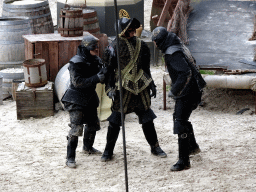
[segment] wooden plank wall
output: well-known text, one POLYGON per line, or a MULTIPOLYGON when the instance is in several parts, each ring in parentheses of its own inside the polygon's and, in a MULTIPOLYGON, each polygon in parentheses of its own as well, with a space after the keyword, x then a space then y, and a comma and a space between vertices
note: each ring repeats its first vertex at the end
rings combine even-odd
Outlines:
MULTIPOLYGON (((28 60, 26 59, 40 58, 45 59, 47 74, 47 80, 50 81, 54 82, 56 76, 58 72, 64 65, 68 63, 71 58, 77 53, 77 48, 80 44, 82 40, 72 40, 40 41, 30 41, 25 38, 25 59, 28 60)), ((94 36, 100 39, 99 44, 99 51, 98 55, 102 57, 104 49, 108 44, 107 34, 99 34, 94 36)))
POLYGON ((31 59, 35 58, 34 57, 34 53, 35 51, 34 48, 35 50, 35 45, 34 43, 30 43, 27 39, 24 39, 25 51, 25 58, 26 60, 31 59))
POLYGON ((26 55, 26 59, 33 58, 31 57, 37 58, 41 58, 45 59, 46 66, 47 72, 47 79, 50 81, 54 81, 57 74, 61 67, 68 63, 71 58, 77 53, 77 49, 78 45, 80 45, 81 41, 63 41, 59 42, 55 41, 50 41, 52 42, 41 42, 29 43, 31 44, 27 46, 32 48, 34 43, 35 49, 34 54, 30 54, 34 50, 30 48, 30 53, 26 55))

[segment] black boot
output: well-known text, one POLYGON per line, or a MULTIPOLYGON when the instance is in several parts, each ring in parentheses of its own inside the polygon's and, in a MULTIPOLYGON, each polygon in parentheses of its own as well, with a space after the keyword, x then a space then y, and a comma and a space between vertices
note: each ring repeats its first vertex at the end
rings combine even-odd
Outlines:
POLYGON ((67 137, 68 142, 67 146, 67 150, 66 165, 71 168, 76 168, 75 155, 76 157, 76 150, 78 142, 78 137, 76 136, 70 136, 72 137, 67 137))
POLYGON ((151 146, 151 153, 156 156, 163 158, 167 157, 167 155, 160 147, 158 142, 153 146, 151 146))
POLYGON ((171 171, 179 171, 183 170, 188 169, 191 167, 189 157, 189 146, 187 133, 182 133, 184 134, 179 135, 178 141, 179 153, 179 159, 177 163, 171 167, 171 171))
POLYGON ((167 155, 160 147, 158 142, 157 135, 154 124, 151 120, 151 122, 149 122, 142 124, 142 127, 145 137, 151 148, 151 153, 154 155, 162 158, 167 157, 167 155))
POLYGON ((96 134, 96 131, 89 131, 87 126, 85 124, 84 129, 83 146, 82 152, 86 154, 101 154, 103 153, 98 150, 92 147, 93 146, 96 134))
POLYGON ((103 162, 110 161, 112 159, 113 153, 114 148, 120 131, 120 127, 118 125, 111 123, 110 122, 108 129, 107 137, 107 141, 105 149, 103 155, 102 154, 101 161, 103 162))
POLYGON ((193 128, 191 123, 189 122, 188 126, 189 134, 188 132, 189 146, 189 155, 194 155, 200 153, 201 151, 198 144, 197 144, 194 134, 193 128))

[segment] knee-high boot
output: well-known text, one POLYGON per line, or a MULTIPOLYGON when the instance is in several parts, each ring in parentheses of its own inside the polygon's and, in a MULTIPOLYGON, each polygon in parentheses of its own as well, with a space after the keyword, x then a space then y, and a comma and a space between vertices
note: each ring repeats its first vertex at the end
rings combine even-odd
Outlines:
POLYGON ((179 134, 178 137, 179 159, 177 163, 171 167, 171 171, 179 171, 183 170, 188 169, 191 167, 189 157, 189 142, 187 133, 182 133, 184 134, 179 134))
POLYGON ((88 130, 88 128, 86 124, 84 127, 83 147, 83 153, 88 154, 102 154, 101 152, 93 147, 91 146, 93 146, 96 134, 96 131, 92 131, 88 130))
POLYGON ((200 153, 201 151, 198 144, 197 143, 195 138, 192 124, 189 121, 188 126, 189 133, 188 131, 189 146, 189 155, 194 155, 200 153))
POLYGON ((118 138, 119 133, 120 131, 120 127, 118 125, 111 123, 110 123, 108 127, 107 140, 106 146, 103 154, 101 158, 101 161, 106 162, 106 161, 110 161, 112 158, 115 145, 118 138))
POLYGON ((76 167, 76 163, 75 159, 76 155, 76 150, 78 143, 78 137, 76 136, 70 136, 72 137, 67 137, 68 142, 67 146, 67 150, 66 165, 71 168, 75 168, 76 167))
POLYGON ((163 158, 166 157, 167 157, 167 155, 160 147, 158 142, 157 135, 154 124, 151 120, 150 122, 149 122, 142 124, 142 127, 145 137, 151 148, 151 152, 152 154, 163 158))

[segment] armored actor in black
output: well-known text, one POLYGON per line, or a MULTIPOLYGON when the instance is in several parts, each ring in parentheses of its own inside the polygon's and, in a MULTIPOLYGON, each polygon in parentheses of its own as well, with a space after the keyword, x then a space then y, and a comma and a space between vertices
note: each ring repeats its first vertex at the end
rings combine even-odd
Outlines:
POLYGON ((179 158, 178 162, 172 166, 171 171, 178 171, 190 168, 190 164, 189 155, 196 154, 200 152, 200 148, 195 139, 193 128, 191 122, 189 122, 189 118, 193 110, 195 110, 201 101, 202 91, 206 84, 195 64, 195 60, 186 46, 182 43, 180 39, 175 33, 169 32, 163 27, 158 27, 153 30, 152 41, 154 41, 157 47, 164 53, 164 57, 165 61, 172 83, 171 90, 169 95, 175 99, 175 107, 173 116, 174 126, 173 130, 174 134, 178 134, 179 158))
MULTIPOLYGON (((151 105, 151 98, 152 96, 156 97, 156 87, 152 79, 150 68, 150 51, 146 43, 135 36, 136 29, 140 27, 140 23, 136 18, 131 19, 123 17, 119 21, 119 25, 121 33, 119 35, 120 39, 119 43, 120 51, 119 57, 122 79, 123 104, 124 114, 135 112, 139 119, 139 123, 142 124, 142 128, 147 141, 151 148, 151 153, 160 157, 167 157, 166 153, 161 149, 158 142, 157 135, 153 121, 156 117, 156 116, 150 107, 151 105)), ((108 67, 108 77, 106 80, 106 93, 113 100, 111 110, 112 108, 112 113, 108 119, 109 123, 105 150, 101 158, 102 161, 108 161, 112 159, 114 147, 119 134, 121 122, 120 103, 120 92, 117 59, 116 55, 117 51, 116 45, 118 41, 114 40, 107 48, 105 51, 104 61, 108 67)))
POLYGON ((84 128, 83 147, 83 152, 87 154, 101 154, 101 152, 92 147, 95 139, 96 131, 100 130, 100 125, 99 120, 97 114, 97 108, 99 104, 99 100, 96 91, 95 91, 97 83, 103 83, 105 77, 104 73, 104 69, 100 58, 96 55, 98 51, 98 39, 91 35, 87 36, 84 36, 80 46, 78 46, 77 54, 70 59, 69 63, 70 81, 70 85, 62 99, 63 105, 64 103, 65 110, 69 111, 70 119, 70 130, 67 137, 68 141, 67 148, 67 158, 66 165, 71 168, 75 168, 76 166, 75 158, 76 154, 76 150, 78 142, 78 137, 82 135, 84 128))

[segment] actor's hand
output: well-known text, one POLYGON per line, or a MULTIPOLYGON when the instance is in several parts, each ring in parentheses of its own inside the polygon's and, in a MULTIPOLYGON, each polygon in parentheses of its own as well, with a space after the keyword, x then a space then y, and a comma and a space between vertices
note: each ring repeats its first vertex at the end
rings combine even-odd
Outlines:
POLYGON ((97 75, 100 81, 100 83, 103 83, 105 78, 105 75, 101 72, 100 71, 97 75))
POLYGON ((116 96, 116 93, 114 89, 111 89, 107 94, 107 95, 110 99, 114 100, 115 94, 116 96))
POLYGON ((157 92, 156 87, 154 83, 151 83, 150 85, 150 89, 151 91, 150 96, 156 98, 156 94, 157 92))

